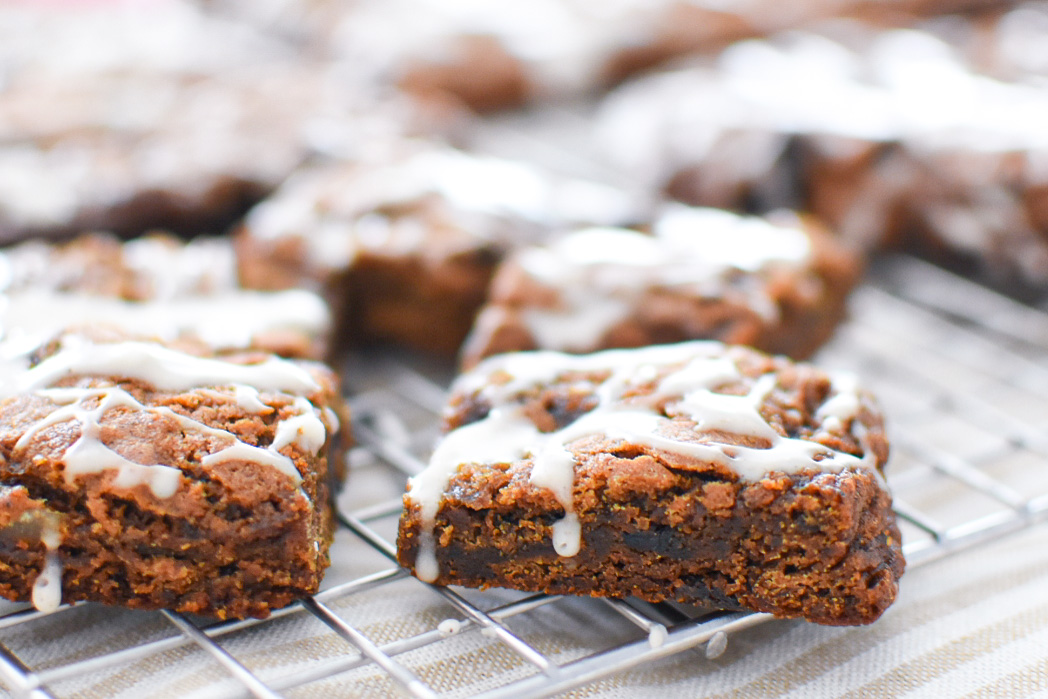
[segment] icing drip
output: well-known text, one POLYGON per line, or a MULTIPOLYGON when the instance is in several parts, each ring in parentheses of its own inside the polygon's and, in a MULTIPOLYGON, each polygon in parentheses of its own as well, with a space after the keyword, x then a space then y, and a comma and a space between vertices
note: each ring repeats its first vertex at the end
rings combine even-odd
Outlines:
POLYGON ((799 228, 775 225, 761 218, 741 216, 712 209, 669 206, 655 222, 653 235, 617 228, 589 228, 564 236, 547 246, 523 249, 515 259, 525 272, 557 292, 558 306, 551 308, 525 308, 522 315, 532 336, 540 347, 569 351, 592 351, 611 328, 639 312, 638 306, 646 290, 662 288, 678 289, 704 298, 728 298, 742 296, 746 304, 767 321, 778 318, 778 309, 759 281, 772 270, 783 267, 798 268, 811 258, 810 238, 799 228), (751 276, 752 284, 740 284, 739 272, 751 276))
POLYGON ((295 399, 294 406, 298 412, 296 416, 283 421, 278 424, 275 437, 270 449, 276 451, 290 445, 296 445, 312 454, 318 453, 326 441, 326 430, 324 425, 317 417, 311 404, 305 398, 299 397, 295 399))
POLYGON ((310 402, 300 394, 293 401, 294 414, 278 423, 273 441, 266 449, 242 442, 234 433, 203 424, 163 406, 145 406, 120 387, 86 388, 42 388, 56 379, 77 373, 128 376, 171 390, 189 390, 207 384, 233 387, 233 401, 247 412, 257 414, 274 411, 261 400, 256 387, 235 383, 232 379, 249 379, 255 385, 296 393, 316 387, 307 373, 287 360, 271 359, 261 364, 243 366, 189 356, 155 345, 134 342, 109 345, 73 343, 18 377, 17 384, 35 389, 34 393, 61 406, 28 428, 14 445, 16 449, 23 448, 45 428, 68 421, 79 422, 80 436, 62 455, 66 478, 113 469, 117 471, 113 484, 124 489, 146 484, 159 499, 173 496, 182 480, 180 470, 163 464, 142 464, 129 460, 102 441, 102 418, 109 410, 124 409, 175 421, 183 430, 207 435, 229 444, 201 459, 203 466, 237 460, 273 467, 300 485, 302 479, 292 459, 281 451, 293 445, 315 456, 327 439, 327 428, 310 402), (222 369, 227 372, 223 379, 217 378, 222 369))
POLYGON ((648 638, 649 646, 654 649, 658 649, 662 647, 668 638, 668 631, 664 625, 656 623, 649 629, 648 638))
POLYGON ((758 410, 776 386, 776 374, 766 374, 752 381, 741 374, 730 350, 715 342, 694 342, 635 350, 614 350, 581 357, 550 352, 520 353, 490 358, 459 380, 453 390, 459 393, 477 391, 494 406, 486 418, 449 432, 435 450, 428 468, 409 482, 408 497, 420 506, 421 532, 416 572, 421 579, 433 582, 439 575, 433 531, 440 504, 452 477, 466 464, 508 463, 530 459, 532 484, 550 490, 566 514, 553 528, 553 546, 559 555, 571 557, 581 549, 581 531, 573 503, 575 457, 571 446, 588 437, 600 436, 731 468, 744 481, 756 481, 773 472, 791 474, 810 469, 831 473, 846 468, 866 468, 877 474, 875 456, 864 431, 856 420, 861 404, 857 382, 849 376, 834 381, 834 393, 815 416, 841 430, 846 425, 853 430, 865 450, 862 458, 807 440, 783 436, 768 423, 758 410), (602 372, 607 375, 593 387, 598 406, 565 427, 551 433, 540 433, 518 403, 519 396, 569 372, 602 372), (692 426, 696 441, 683 441, 667 436, 667 427, 681 423, 692 426), (716 391, 723 385, 750 385, 746 394, 736 395, 716 391), (649 388, 636 397, 627 394, 639 384, 649 388), (725 434, 739 436, 745 444, 724 438, 725 434), (492 376, 508 377, 508 381, 492 383, 492 376))
POLYGON ((55 611, 61 605, 62 589, 62 575, 63 571, 58 552, 61 541, 60 534, 56 525, 53 521, 45 519, 42 525, 41 540, 47 550, 44 565, 33 584, 31 594, 31 599, 35 608, 41 612, 48 613, 55 611))
POLYGON ((533 424, 516 415, 493 410, 484 421, 462 427, 448 434, 437 447, 431 458, 429 467, 409 481, 409 492, 412 498, 420 504, 423 527, 415 571, 421 580, 431 583, 438 577, 439 569, 435 554, 433 529, 441 498, 451 478, 462 465, 470 463, 507 463, 525 457, 527 445, 535 442, 541 435, 533 424), (491 440, 491 433, 499 434, 502 438, 491 440))
POLYGON ((463 625, 461 621, 454 619, 445 619, 439 623, 437 629, 442 636, 450 636, 460 632, 463 625))
POLYGON ((33 606, 41 612, 48 613, 55 611, 61 605, 62 587, 62 567, 61 562, 56 552, 50 551, 46 554, 44 566, 34 582, 32 588, 31 597, 33 606))
POLYGON ((825 430, 838 433, 844 431, 846 422, 851 418, 859 414, 861 407, 859 403, 855 377, 848 375, 837 376, 837 382, 841 391, 821 405, 816 412, 816 418, 822 420, 822 425, 825 430))

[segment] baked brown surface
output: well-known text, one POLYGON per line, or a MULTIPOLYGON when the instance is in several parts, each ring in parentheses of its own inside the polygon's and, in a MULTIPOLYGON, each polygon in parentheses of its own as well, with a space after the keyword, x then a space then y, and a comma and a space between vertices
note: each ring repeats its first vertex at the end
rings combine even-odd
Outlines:
POLYGON ((0 413, 0 596, 51 608, 61 602, 92 601, 144 609, 164 608, 223 618, 260 617, 316 591, 328 561, 327 552, 333 533, 331 494, 345 471, 340 459, 350 437, 335 375, 319 364, 280 359, 258 352, 221 357, 191 354, 153 343, 113 337, 66 336, 45 348, 6 382, 0 413))
POLYGON ((843 378, 833 379, 814 367, 712 342, 574 356, 551 353, 524 353, 492 358, 458 381, 446 409, 446 435, 427 470, 409 485, 398 538, 398 561, 424 579, 443 584, 615 597, 636 596, 652 602, 667 600, 731 609, 747 609, 835 625, 871 623, 893 602, 904 566, 900 536, 881 473, 889 451, 881 417, 872 398, 843 378), (560 446, 570 455, 569 496, 550 474, 560 446), (574 515, 581 527, 575 554, 564 526, 574 515))
POLYGON ((669 210, 653 222, 654 235, 624 230, 587 230, 571 234, 542 248, 525 248, 511 255, 498 269, 488 300, 463 348, 462 362, 467 368, 486 356, 516 350, 549 349, 582 353, 617 347, 637 347, 699 339, 713 339, 806 359, 830 337, 845 312, 847 296, 859 279, 860 260, 813 221, 783 216, 771 226, 763 220, 707 210, 679 208, 669 210))

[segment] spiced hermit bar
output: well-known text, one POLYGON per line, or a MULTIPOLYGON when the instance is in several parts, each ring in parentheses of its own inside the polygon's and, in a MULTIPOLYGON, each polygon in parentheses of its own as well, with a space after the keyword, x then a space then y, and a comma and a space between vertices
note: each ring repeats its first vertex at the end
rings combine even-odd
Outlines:
POLYGON ((519 353, 490 358, 455 383, 445 417, 446 433, 425 471, 410 481, 398 538, 398 560, 423 580, 437 583, 613 597, 635 596, 653 602, 668 600, 731 609, 746 609, 837 625, 873 622, 893 602, 904 566, 899 535, 882 472, 889 451, 882 419, 872 398, 849 377, 833 377, 815 368, 745 348, 706 341, 576 356, 550 352, 519 353))
POLYGON ((463 365, 469 367, 485 356, 513 350, 548 349, 581 353, 620 347, 635 347, 710 338, 804 359, 828 339, 844 314, 847 295, 858 279, 860 268, 857 258, 819 227, 788 212, 780 212, 772 219, 736 215, 725 211, 677 205, 666 207, 651 223, 652 234, 621 228, 590 228, 567 234, 543 246, 526 246, 512 253, 495 274, 487 304, 479 315, 461 353, 463 365))
POLYGON ((1048 153, 1044 125, 1048 120, 1048 96, 1031 73, 1011 83, 978 74, 952 46, 926 32, 910 31, 857 32, 848 42, 806 31, 735 44, 718 57, 716 68, 696 67, 642 78, 604 98, 595 122, 598 147, 617 168, 683 202, 732 209, 741 207, 761 211, 780 206, 809 211, 857 249, 868 251, 883 246, 909 246, 944 261, 973 262, 1009 282, 1048 286, 1048 153))
POLYGON ((494 267, 511 247, 542 240, 555 230, 574 225, 610 225, 630 216, 637 203, 616 189, 592 182, 554 177, 524 162, 475 155, 433 144, 406 141, 387 161, 336 162, 298 171, 278 192, 250 212, 236 239, 241 278, 247 287, 274 290, 301 287, 320 291, 331 303, 341 339, 353 342, 396 342, 427 352, 455 355, 485 298, 494 267))
POLYGON ((53 610, 59 603, 86 600, 146 609, 164 608, 220 617, 267 616, 270 611, 316 591, 328 560, 328 548, 333 532, 329 477, 341 472, 337 445, 339 400, 336 378, 322 365, 253 352, 219 358, 188 354, 154 342, 68 335, 42 349, 32 366, 11 372, 0 386, 4 394, 0 408, 0 597, 33 603, 41 610, 53 610))
POLYGON ((186 243, 168 235, 152 234, 125 243, 108 234, 90 233, 56 244, 32 241, 0 250, 0 357, 29 352, 69 327, 103 326, 167 341, 196 341, 215 351, 261 349, 284 356, 320 358, 329 350, 330 313, 321 298, 301 288, 269 293, 239 288, 233 245, 227 238, 200 238, 186 243))

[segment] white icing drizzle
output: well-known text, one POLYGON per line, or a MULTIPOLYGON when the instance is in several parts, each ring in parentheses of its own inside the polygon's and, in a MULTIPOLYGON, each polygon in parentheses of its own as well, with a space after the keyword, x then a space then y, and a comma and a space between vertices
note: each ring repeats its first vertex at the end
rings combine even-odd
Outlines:
POLYGON ((586 437, 600 436, 731 468, 743 481, 757 481, 772 472, 791 474, 810 469, 833 472, 846 468, 866 468, 878 476, 875 455, 856 419, 861 403, 857 383, 850 376, 834 382, 833 393, 815 417, 852 429, 865 450, 862 458, 807 440, 782 436, 760 415, 759 408, 776 384, 775 374, 764 374, 751 382, 740 373, 730 349, 716 342, 695 342, 633 350, 614 350, 583 356, 544 352, 510 354, 490 358, 456 382, 454 393, 477 392, 493 406, 487 417, 448 433, 435 449, 427 469, 409 481, 408 497, 420 507, 421 531, 415 574, 429 582, 439 577, 433 528, 440 505, 452 477, 466 464, 510 463, 526 459, 531 461, 531 483, 551 491, 565 511, 565 517, 554 525, 553 545, 560 556, 575 556, 581 546, 581 533, 573 505, 575 457, 571 446, 586 437), (595 408, 560 430, 542 434, 525 414, 518 397, 569 372, 611 372, 592 389, 598 401, 595 408), (673 423, 694 424, 695 441, 682 441, 666 436, 666 428, 673 423), (749 384, 749 390, 743 396, 717 392, 719 386, 749 384), (639 399, 626 396, 632 387, 654 383, 639 399), (723 434, 736 435, 757 446, 737 445, 723 434), (665 416, 652 406, 664 404, 665 416))
POLYGON ((290 477, 297 483, 301 482, 301 477, 290 458, 278 452, 271 447, 264 449, 251 445, 238 440, 231 445, 217 452, 207 455, 201 459, 201 463, 206 466, 233 461, 242 461, 256 463, 272 467, 279 470, 290 477))
POLYGON ((319 270, 336 270, 351 266, 362 252, 445 254, 480 244, 519 245, 522 240, 537 240, 550 229, 582 224, 616 223, 636 215, 642 204, 620 190, 596 183, 554 176, 527 163, 420 144, 406 144, 406 151, 375 161, 354 162, 351 166, 323 166, 301 171, 286 182, 275 195, 253 209, 247 216, 246 233, 261 242, 289 238, 301 240, 309 263, 319 270))
POLYGON ((815 413, 815 417, 822 421, 822 427, 832 433, 839 433, 843 431, 848 420, 859 414, 861 407, 858 396, 857 387, 857 377, 843 373, 835 378, 839 392, 821 405, 815 413))
POLYGON ((273 411, 273 409, 260 400, 258 390, 252 387, 238 384, 234 389, 235 400, 239 407, 247 412, 254 414, 265 414, 273 411))
POLYGON ((322 336, 330 326, 329 312, 321 299, 314 294, 300 290, 280 292, 227 291, 213 295, 185 296, 154 301, 130 301, 40 289, 14 291, 4 296, 0 309, 0 338, 7 346, 34 347, 50 339, 66 328, 98 324, 164 340, 193 337, 216 349, 236 349, 250 347, 256 339, 267 333, 286 331, 300 332, 310 337, 322 336))
POLYGON ((465 37, 491 38, 525 73, 531 92, 544 97, 577 96, 599 87, 607 78, 605 71, 609 61, 629 48, 666 43, 666 39, 683 44, 678 51, 685 52, 692 43, 702 42, 711 48, 749 33, 744 26, 765 31, 794 25, 798 20, 815 18, 827 12, 824 1, 800 6, 765 0, 617 0, 598 2, 590 0, 536 0, 526 3, 491 3, 484 0, 365 0, 337 27, 336 43, 340 55, 368 72, 383 76, 398 75, 414 64, 456 64, 465 37), (707 16, 688 17, 688 24, 682 27, 678 16, 682 8, 712 13, 707 16))
MULTIPOLYGON (((1041 126, 1048 111, 1048 99, 1038 87, 1021 83, 1006 83, 973 73, 944 42, 929 34, 908 30, 897 30, 880 33, 862 53, 816 34, 792 33, 773 41, 743 41, 722 52, 717 70, 692 70, 662 75, 636 83, 612 98, 603 116, 602 134, 609 141, 631 126, 649 137, 668 139, 685 147, 687 127, 696 134, 691 142, 713 144, 707 130, 770 129, 782 133, 820 133, 874 141, 902 140, 916 147, 963 147, 974 151, 991 152, 1043 147, 1048 139, 1041 126)), ((634 156, 649 145, 634 143, 625 145, 634 156)), ((667 154, 665 147, 651 153, 667 154)))
POLYGON ((290 362, 272 358, 259 365, 240 365, 189 356, 166 348, 139 342, 98 345, 66 337, 59 352, 18 376, 13 383, 61 406, 28 428, 15 444, 15 449, 24 448, 41 430, 73 419, 80 424, 80 437, 62 454, 66 478, 113 469, 117 471, 113 484, 124 489, 146 484, 159 499, 173 496, 182 481, 179 469, 160 464, 134 463, 105 444, 102 439, 102 420, 107 411, 118 409, 131 410, 177 421, 181 429, 207 435, 229 444, 201 459, 204 466, 236 460, 273 467, 300 485, 302 479, 292 459, 281 451, 294 446, 315 456, 325 444, 328 429, 311 403, 302 395, 294 396, 294 414, 278 423, 273 441, 266 449, 245 443, 232 432, 211 427, 162 406, 145 406, 120 387, 82 388, 75 387, 45 388, 59 378, 75 374, 96 374, 140 379, 164 390, 189 390, 207 385, 230 386, 234 393, 232 401, 249 413, 258 414, 275 410, 261 401, 256 385, 272 390, 300 394, 317 388, 308 373, 290 362), (248 380, 253 386, 235 382, 248 380))
POLYGON ((18 377, 11 393, 23 393, 48 386, 66 376, 81 374, 125 377, 143 381, 163 390, 187 390, 209 385, 247 384, 261 390, 280 391, 301 395, 320 389, 306 370, 289 361, 271 357, 258 364, 240 365, 215 359, 192 356, 160 345, 144 342, 124 342, 98 345, 73 336, 66 336, 61 349, 18 377))
POLYGON ((415 571, 422 581, 432 582, 439 574, 432 529, 439 507, 441 497, 450 479, 463 463, 494 463, 511 462, 524 457, 528 445, 536 443, 542 435, 530 421, 522 420, 518 416, 493 409, 484 421, 462 427, 446 435, 437 447, 426 470, 409 481, 409 495, 420 504, 423 530, 415 571), (492 432, 499 434, 499 439, 491 439, 492 432))
POLYGON ((50 518, 45 517, 42 521, 41 528, 41 540, 46 550, 44 566, 33 583, 31 594, 31 599, 35 608, 41 612, 48 613, 55 611, 61 605, 62 591, 62 577, 63 569, 58 552, 61 542, 60 534, 56 523, 50 518))
POLYGON ((645 291, 658 288, 678 289, 704 298, 728 298, 742 296, 742 301, 767 320, 778 318, 778 309, 759 281, 772 270, 783 267, 798 268, 810 261, 811 241, 800 228, 774 224, 762 218, 741 216, 713 209, 669 205, 655 223, 653 235, 618 228, 589 228, 564 236, 546 246, 526 248, 513 258, 520 267, 544 286, 554 289, 559 303, 553 307, 526 307, 521 316, 539 348, 569 351, 593 351, 612 327, 637 313, 645 291), (737 277, 740 272, 753 277, 753 283, 743 285, 737 277))
POLYGON ((123 263, 138 276, 151 282, 151 299, 168 302, 186 297, 235 290, 237 275, 235 254, 230 240, 203 238, 184 243, 165 237, 148 236, 123 243, 121 248, 123 263))
MULTIPOLYGON (((595 126, 597 145, 613 164, 647 186, 660 190, 677 172, 699 168, 699 192, 711 202, 734 204, 731 193, 751 188, 763 193, 785 184, 773 168, 793 135, 800 135, 813 149, 833 148, 825 157, 849 164, 848 149, 898 144, 902 147, 867 167, 871 175, 857 188, 858 196, 831 206, 844 209, 837 227, 843 238, 867 247, 881 240, 896 205, 914 207, 934 228, 934 233, 949 245, 1004 261, 1031 280, 1043 283, 1047 251, 1029 222, 1022 188, 1043 183, 1044 176, 1026 163, 1000 187, 990 187, 1011 164, 1011 158, 1031 160, 1048 148, 1048 97, 1040 86, 1020 82, 1006 83, 973 73, 948 45, 932 36, 906 29, 879 33, 858 51, 816 34, 794 32, 766 41, 742 41, 725 50, 714 67, 690 69, 643 78, 607 97, 595 126), (945 207, 955 214, 947 218, 937 209, 945 207), (963 174, 965 161, 975 176, 963 174)), ((797 204, 781 193, 770 195, 774 204, 797 204)))
POLYGON ((336 412, 328 406, 323 406, 322 413, 324 423, 330 427, 332 433, 336 433, 340 430, 341 424, 336 412))
POLYGON ((270 449, 276 451, 290 445, 295 445, 312 454, 318 453, 326 441, 326 429, 323 422, 316 416, 313 406, 309 401, 301 397, 296 397, 294 404, 298 414, 279 423, 270 449))
POLYGON ((325 167, 301 172, 289 180, 276 196, 252 210, 247 219, 249 233, 262 241, 294 236, 304 241, 310 263, 322 269, 338 269, 352 264, 361 249, 411 251, 433 238, 435 247, 464 245, 495 237, 506 222, 552 225, 554 188, 541 171, 521 162, 473 155, 447 148, 426 148, 386 162, 359 164, 349 167, 325 167), (463 232, 451 237, 447 231, 439 244, 428 231, 425 220, 401 211, 392 215, 383 210, 401 208, 433 198, 441 199, 444 215, 462 223, 463 232))
POLYGON ((118 388, 106 389, 57 389, 45 390, 38 393, 63 406, 28 428, 14 445, 16 449, 25 447, 33 437, 45 428, 71 420, 78 421, 80 428, 80 437, 62 454, 66 478, 113 469, 118 470, 114 484, 118 487, 131 488, 139 484, 146 484, 158 498, 168 498, 176 492, 181 476, 180 470, 168 466, 139 464, 127 459, 104 444, 101 439, 101 419, 107 411, 119 407, 138 409, 144 407, 129 394, 118 388), (84 407, 87 402, 95 403, 93 408, 84 407))

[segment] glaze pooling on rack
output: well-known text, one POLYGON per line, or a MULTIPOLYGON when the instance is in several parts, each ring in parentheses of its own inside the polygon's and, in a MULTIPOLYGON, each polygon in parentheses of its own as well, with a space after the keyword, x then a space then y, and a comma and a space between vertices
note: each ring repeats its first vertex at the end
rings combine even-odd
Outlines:
POLYGON ((449 432, 436 448, 426 470, 410 480, 407 496, 420 507, 422 527, 416 571, 421 580, 434 581, 439 575, 433 531, 442 500, 451 479, 464 464, 509 463, 530 460, 532 484, 550 490, 566 513, 553 527, 553 545, 559 556, 572 557, 581 547, 581 530, 572 499, 576 458, 570 446, 585 438, 595 435, 726 467, 744 481, 758 481, 769 473, 838 472, 846 468, 870 470, 881 481, 874 450, 858 420, 863 398, 853 377, 834 379, 828 399, 819 407, 817 430, 844 436, 849 430, 864 452, 860 458, 811 440, 784 436, 761 415, 760 408, 777 385, 777 374, 767 373, 752 379, 741 372, 733 349, 716 342, 702 341, 633 350, 615 350, 582 356, 547 352, 521 353, 493 357, 459 380, 452 392, 474 390, 491 403, 488 416, 449 432), (565 427, 552 432, 541 432, 527 414, 521 396, 572 372, 605 374, 593 387, 597 405, 565 427), (664 429, 674 423, 692 424, 698 441, 683 441, 665 436, 664 429), (632 389, 650 385, 641 395, 631 395, 632 389), (742 437, 743 444, 723 435, 742 437), (741 386, 746 393, 732 393, 741 386))

